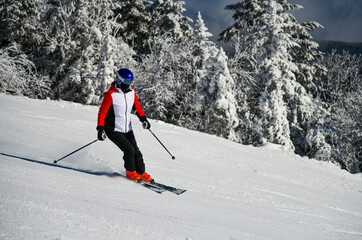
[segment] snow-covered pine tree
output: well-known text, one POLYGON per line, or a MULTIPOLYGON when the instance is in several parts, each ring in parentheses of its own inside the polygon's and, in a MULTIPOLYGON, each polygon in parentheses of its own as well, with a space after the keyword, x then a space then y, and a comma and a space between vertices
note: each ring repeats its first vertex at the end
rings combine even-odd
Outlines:
POLYGON ((150 53, 149 41, 165 34, 169 32, 174 39, 179 39, 191 36, 193 30, 189 23, 193 21, 189 18, 183 15, 184 10, 183 6, 184 2, 180 1, 175 2, 172 0, 157 0, 153 1, 143 0, 123 0, 119 1, 121 7, 119 11, 118 11, 121 15, 120 23, 123 25, 123 29, 119 33, 127 44, 130 46, 140 55, 145 55, 150 53))
POLYGON ((149 24, 149 36, 158 36, 162 35, 166 33, 170 33, 173 37, 175 39, 189 38, 193 34, 193 29, 190 25, 191 19, 183 15, 183 13, 186 9, 182 6, 185 4, 183 1, 163 0, 155 0, 148 10, 151 16, 151 20, 149 24))
POLYGON ((239 124, 237 128, 238 141, 244 144, 252 144, 254 139, 259 137, 253 135, 254 131, 251 131, 255 117, 253 116, 252 111, 254 104, 252 103, 254 99, 251 97, 253 92, 258 92, 253 88, 257 88, 255 81, 255 77, 258 70, 258 66, 256 61, 245 46, 244 41, 245 34, 238 34, 233 36, 229 42, 231 51, 229 51, 228 64, 230 73, 235 83, 234 93, 237 104, 237 112, 239 120, 239 124))
POLYGON ((182 126, 182 119, 187 119, 188 111, 185 110, 188 102, 192 99, 194 88, 194 79, 193 77, 194 67, 190 61, 192 58, 192 50, 189 39, 194 29, 188 24, 192 20, 182 15, 185 10, 183 7, 184 2, 174 2, 171 0, 156 0, 146 9, 151 18, 148 24, 147 48, 141 56, 142 61, 139 62, 138 75, 142 78, 142 82, 135 82, 135 86, 140 89, 139 93, 145 101, 145 108, 151 117, 174 123, 182 126))
POLYGON ((143 101, 144 108, 150 118, 158 119, 176 124, 181 125, 180 119, 184 117, 184 114, 189 114, 185 109, 188 101, 194 93, 193 74, 193 66, 191 61, 192 55, 191 49, 189 46, 189 41, 176 41, 170 33, 169 33, 149 39, 150 53, 143 57, 141 62, 138 66, 137 74, 142 81, 135 81, 135 87, 140 90, 138 92, 143 101))
POLYGON ((292 33, 298 24, 293 16, 289 11, 299 7, 288 4, 286 0, 245 0, 239 3, 228 5, 226 9, 235 11, 234 18, 236 22, 230 27, 221 33, 221 40, 227 41, 237 34, 248 34, 243 36, 245 47, 251 56, 256 60, 259 67, 255 77, 255 85, 253 91, 248 93, 250 112, 254 117, 254 123, 251 127, 254 136, 260 136, 252 141, 259 144, 266 141, 283 145, 300 154, 327 160, 331 153, 331 148, 325 137, 328 131, 325 124, 323 115, 325 111, 319 107, 296 77, 299 72, 298 61, 295 57, 295 49, 300 47, 298 39, 301 35, 292 33))
POLYGON ((24 53, 30 54, 37 49, 44 40, 44 37, 40 20, 45 10, 45 4, 43 0, 19 0, 15 1, 9 0, 2 0, 0 3, 0 48, 8 47, 16 42, 18 48, 24 53))
POLYGON ((197 70, 196 80, 195 101, 193 112, 193 122, 197 124, 196 129, 200 131, 209 133, 236 141, 238 140, 235 133, 235 129, 239 123, 236 110, 237 104, 234 95, 234 81, 229 72, 227 62, 228 58, 222 48, 217 47, 214 43, 209 40, 212 35, 208 30, 199 11, 193 43, 194 43, 194 61, 196 62, 197 70))
POLYGON ((120 14, 119 22, 123 27, 119 32, 120 35, 126 43, 130 46, 139 54, 143 54, 148 52, 148 48, 147 43, 149 36, 149 23, 151 19, 148 9, 152 3, 152 1, 144 0, 118 0, 120 7, 116 12, 116 14, 120 14))
MULTIPOLYGON (((319 44, 312 40, 311 32, 317 28, 323 28, 323 26, 318 23, 313 21, 307 22, 298 23, 296 19, 291 14, 290 21, 293 22, 287 30, 291 36, 298 45, 291 49, 291 55, 298 68, 298 72, 295 72, 296 80, 309 92, 314 91, 316 87, 315 82, 317 80, 315 76, 318 74, 323 75, 326 73, 326 69, 320 64, 318 60, 324 55, 318 49, 319 44)), ((293 11, 299 10, 303 8, 302 6, 295 4, 286 4, 286 10, 293 11)))
POLYGON ((117 22, 118 16, 113 13, 121 7, 116 2, 109 0, 97 0, 83 1, 77 0, 71 1, 61 0, 52 2, 46 16, 48 45, 44 48, 46 55, 46 63, 45 70, 52 78, 56 98, 90 104, 95 104, 99 102, 103 92, 106 90, 108 84, 114 80, 114 74, 119 67, 126 67, 131 68, 134 63, 132 57, 134 53, 121 39, 115 37, 118 31, 122 26, 117 22))

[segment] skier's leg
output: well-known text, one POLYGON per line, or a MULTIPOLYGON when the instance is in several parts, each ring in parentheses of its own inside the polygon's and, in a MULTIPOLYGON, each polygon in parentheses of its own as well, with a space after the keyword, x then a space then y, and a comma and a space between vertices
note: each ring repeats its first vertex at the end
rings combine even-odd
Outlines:
POLYGON ((142 154, 139 149, 137 145, 137 144, 133 131, 131 131, 125 134, 125 135, 129 142, 132 146, 134 150, 135 169, 137 172, 137 173, 141 175, 142 174, 145 172, 145 166, 142 154))
POLYGON ((109 139, 114 143, 123 151, 124 155, 123 157, 124 161, 124 166, 126 170, 131 171, 131 172, 136 170, 135 161, 135 150, 134 148, 127 138, 124 133, 117 132, 113 131, 106 131, 106 133, 109 139))

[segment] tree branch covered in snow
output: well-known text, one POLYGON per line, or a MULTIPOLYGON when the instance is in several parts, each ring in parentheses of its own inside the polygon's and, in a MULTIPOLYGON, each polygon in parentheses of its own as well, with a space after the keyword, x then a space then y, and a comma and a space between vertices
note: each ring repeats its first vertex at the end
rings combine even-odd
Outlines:
POLYGON ((331 139, 334 148, 337 153, 336 158, 344 163, 346 168, 351 172, 355 173, 362 171, 362 110, 362 55, 352 55, 345 51, 341 54, 337 54, 334 49, 332 52, 327 54, 319 61, 328 71, 320 77, 321 81, 317 82, 316 92, 323 102, 329 108, 331 113, 328 118, 336 132, 331 139))
POLYGON ((22 95, 34 98, 45 98, 50 95, 50 82, 47 78, 36 73, 35 66, 33 62, 27 59, 27 55, 18 53, 16 46, 13 46, 5 49, 0 49, 0 91, 16 95, 22 95))

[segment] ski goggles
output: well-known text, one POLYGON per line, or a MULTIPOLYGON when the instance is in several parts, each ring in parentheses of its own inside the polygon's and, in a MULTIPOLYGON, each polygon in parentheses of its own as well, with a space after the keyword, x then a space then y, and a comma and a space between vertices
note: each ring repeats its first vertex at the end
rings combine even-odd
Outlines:
POLYGON ((133 79, 125 78, 121 77, 117 72, 117 78, 118 76, 117 83, 119 84, 123 83, 122 82, 127 85, 130 85, 133 81, 133 79))

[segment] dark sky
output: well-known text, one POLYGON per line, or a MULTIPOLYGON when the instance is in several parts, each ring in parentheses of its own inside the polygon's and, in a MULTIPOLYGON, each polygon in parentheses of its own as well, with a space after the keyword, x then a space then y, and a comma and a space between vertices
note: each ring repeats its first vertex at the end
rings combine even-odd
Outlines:
MULTIPOLYGON (((315 30, 312 34, 315 40, 327 40, 351 42, 362 42, 362 0, 289 0, 290 3, 297 3, 305 8, 294 12, 293 14, 299 22, 310 21, 316 21, 325 27, 315 30)), ((195 24, 197 17, 197 12, 200 11, 205 23, 209 30, 214 36, 211 40, 215 40, 222 31, 233 24, 234 20, 232 18, 233 12, 224 10, 225 6, 232 3, 241 2, 240 0, 181 0, 185 2, 184 9, 185 7, 187 11, 183 13, 193 19, 195 24)))

